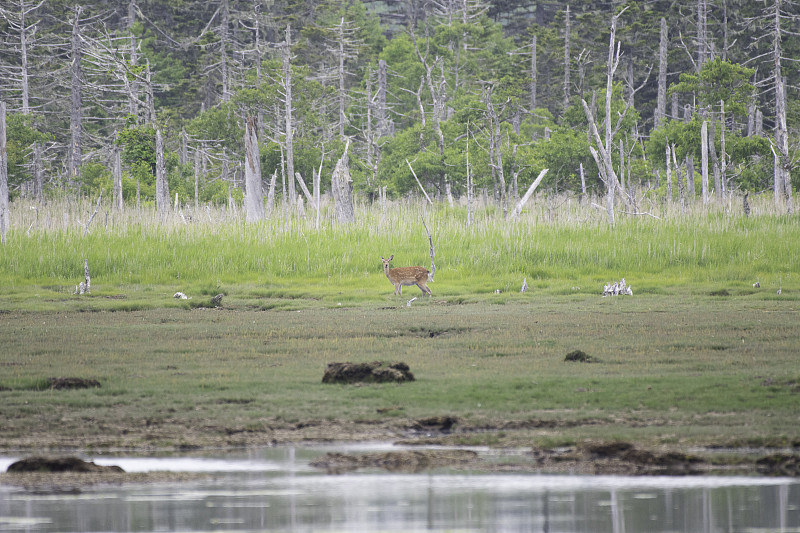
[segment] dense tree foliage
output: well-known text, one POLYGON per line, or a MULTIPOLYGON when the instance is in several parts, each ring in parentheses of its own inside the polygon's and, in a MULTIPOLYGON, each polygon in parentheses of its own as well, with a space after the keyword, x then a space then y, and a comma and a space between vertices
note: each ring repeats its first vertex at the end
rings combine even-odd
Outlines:
MULTIPOLYGON (((526 2, 514 0, 386 1, 234 0, 200 1, 106 0, 79 7, 63 0, 36 4, 21 0, 0 7, 0 72, 5 77, 0 96, 8 104, 9 180, 12 196, 31 190, 26 184, 34 180, 33 146, 41 146, 46 188, 52 194, 76 191, 93 195, 112 187, 113 146, 121 148, 125 201, 154 201, 157 128, 164 135, 169 192, 188 204, 195 197, 194 176, 199 175, 199 202, 241 198, 244 124, 247 116, 258 117, 262 176, 267 186, 274 173, 281 193, 289 141, 295 169, 309 185, 316 170, 329 177, 349 138, 354 188, 372 198, 382 186, 393 196, 420 193, 412 168, 430 196, 456 198, 466 194, 468 171, 476 186, 499 202, 522 193, 544 167, 551 169, 543 190, 600 193, 604 182, 593 158, 585 101, 601 130, 606 118, 613 124, 613 158, 631 192, 664 189, 667 147, 675 146, 674 163, 699 173, 701 126, 709 123, 713 160, 725 190, 768 190, 772 185, 772 140, 776 119, 773 71, 774 28, 770 24, 770 1, 593 1, 574 4, 553 0, 526 2), (615 71, 611 118, 603 116, 611 17, 618 13, 619 68, 615 71), (77 175, 69 175, 68 153, 75 134, 75 42, 80 42, 79 76, 82 165, 77 175), (655 128, 661 18, 667 22, 666 120, 655 128), (291 109, 291 133, 286 130, 286 109, 291 109)), ((800 123, 797 62, 784 61, 782 75, 787 77, 789 145, 796 148, 800 123)), ((793 6, 783 6, 782 56, 797 57, 799 42, 789 37, 800 28, 793 6)))

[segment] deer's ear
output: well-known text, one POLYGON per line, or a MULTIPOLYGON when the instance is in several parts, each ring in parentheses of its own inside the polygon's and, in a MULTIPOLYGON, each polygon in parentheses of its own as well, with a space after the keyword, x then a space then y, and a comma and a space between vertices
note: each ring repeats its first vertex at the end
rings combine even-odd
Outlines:
POLYGON ((393 255, 392 254, 388 260, 391 261, 393 259, 393 255))
POLYGON ((386 260, 382 257, 384 256, 381 256, 381 260, 384 261, 386 260))

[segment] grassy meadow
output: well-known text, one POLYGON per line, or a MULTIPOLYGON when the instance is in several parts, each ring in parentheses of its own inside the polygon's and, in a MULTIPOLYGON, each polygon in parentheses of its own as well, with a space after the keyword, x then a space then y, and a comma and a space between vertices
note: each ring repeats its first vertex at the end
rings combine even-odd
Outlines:
POLYGON ((769 214, 769 199, 760 199, 749 218, 720 206, 681 214, 676 206, 656 206, 651 216, 618 216, 617 228, 608 229, 604 212, 573 201, 540 200, 513 223, 492 208, 481 208, 468 228, 466 208, 393 202, 384 213, 379 206, 358 206, 356 225, 338 226, 327 209, 317 229, 312 213, 293 214, 287 223, 280 212, 262 223, 247 224, 241 211, 185 209, 160 222, 152 211, 100 209, 84 237, 84 225, 95 206, 13 204, 11 231, 0 253, 0 446, 7 449, 53 447, 176 447, 202 445, 254 445, 299 440, 413 438, 415 421, 436 416, 457 416, 457 430, 440 441, 453 444, 554 445, 592 439, 624 439, 656 445, 800 446, 800 314, 800 218, 769 214), (400 360, 408 363, 418 380, 401 385, 333 386, 319 383, 328 361, 400 360), (380 256, 395 255, 393 266, 431 265, 423 216, 436 246, 436 275, 431 299, 406 300, 422 294, 413 286, 397 297, 382 272, 380 256), (77 376, 100 381, 102 387, 64 392, 47 389, 47 377, 77 376), (604 283, 625 278, 635 295, 602 298, 604 283), (72 295, 87 258, 93 283, 91 295, 72 295), (597 363, 566 363, 564 356, 577 348, 599 359, 597 363), (222 308, 211 308, 211 297, 223 293, 222 308), (174 300, 175 291, 185 292, 190 300, 174 300), (524 278, 530 289, 519 293, 524 278))

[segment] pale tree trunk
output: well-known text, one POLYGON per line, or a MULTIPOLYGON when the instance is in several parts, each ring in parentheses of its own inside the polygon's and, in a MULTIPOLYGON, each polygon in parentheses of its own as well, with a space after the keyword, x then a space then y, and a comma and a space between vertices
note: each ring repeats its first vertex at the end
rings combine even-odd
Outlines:
POLYGON ((246 129, 244 142, 245 150, 245 186, 246 220, 250 222, 261 221, 264 217, 264 207, 262 185, 261 171, 257 132, 257 121, 256 117, 247 117, 246 122, 246 129))
POLYGON ((706 120, 704 120, 701 129, 701 166, 702 188, 702 201, 704 208, 709 203, 709 178, 708 174, 709 170, 708 151, 708 124, 706 120))
POLYGON ((667 42, 668 38, 667 25, 665 18, 661 19, 659 50, 659 66, 657 88, 657 102, 654 119, 654 126, 657 128, 662 125, 665 119, 666 109, 667 69, 667 42))
POLYGON ((537 38, 535 34, 532 38, 531 49, 531 76, 530 99, 530 113, 534 113, 536 108, 537 77, 537 38))
POLYGON ((115 143, 113 150, 113 162, 112 173, 114 185, 112 200, 112 207, 116 208, 117 210, 122 211, 124 206, 123 201, 122 173, 121 156, 121 148, 115 143))
POLYGON ((716 149, 716 138, 717 122, 712 111, 708 125, 708 150, 710 158, 710 163, 714 179, 714 193, 716 197, 720 197, 721 189, 720 162, 716 149))
POLYGON ((341 140, 345 140, 345 132, 346 116, 345 112, 346 106, 345 75, 344 61, 345 57, 345 43, 344 20, 343 17, 340 24, 337 28, 338 46, 338 67, 337 71, 339 90, 338 94, 339 112, 339 136, 341 140))
POLYGON ((195 148, 194 159, 194 200, 195 212, 199 211, 199 184, 201 165, 201 151, 199 146, 195 148))
POLYGON ((28 55, 28 30, 36 31, 35 24, 28 27, 26 24, 25 15, 34 9, 27 10, 24 0, 20 0, 20 27, 21 77, 22 99, 22 113, 27 115, 30 111, 29 98, 29 78, 28 55))
POLYGON ((695 198, 694 171, 695 173, 694 161, 692 156, 687 156, 685 164, 686 168, 687 192, 688 199, 693 201, 695 198))
POLYGON ((790 159, 788 147, 788 132, 786 114, 786 100, 785 81, 782 74, 781 23, 782 0, 775 0, 775 14, 773 44, 773 55, 775 86, 776 125, 775 132, 775 143, 777 151, 777 163, 775 167, 774 189, 775 203, 780 213, 781 208, 780 204, 786 201, 786 213, 793 214, 793 205, 790 170, 790 159))
POLYGON ((72 32, 71 67, 71 104, 70 127, 71 136, 69 169, 71 180, 77 181, 80 171, 82 155, 82 128, 81 65, 82 50, 79 29, 79 20, 82 8, 75 6, 72 32))
POLYGON ((471 167, 469 156, 469 143, 470 131, 468 122, 467 127, 466 157, 466 172, 467 182, 466 186, 467 204, 467 227, 471 226, 473 222, 473 206, 474 196, 471 167))
POLYGON ((564 75, 563 98, 563 107, 565 111, 569 105, 570 93, 570 31, 571 27, 570 20, 570 8, 567 4, 565 14, 565 32, 564 65, 564 75))
POLYGON ((702 68, 707 59, 708 53, 707 30, 707 11, 708 9, 707 0, 697 0, 697 67, 698 71, 702 68))
POLYGON ((377 137, 379 138, 387 135, 391 135, 391 124, 388 118, 386 99, 387 81, 387 66, 385 60, 381 59, 378 65, 378 85, 376 103, 377 125, 377 137))
POLYGON ((680 167, 677 162, 676 154, 675 145, 673 144, 671 152, 673 164, 675 168, 676 176, 676 180, 679 192, 679 198, 682 215, 685 213, 685 193, 684 189, 683 180, 680 167))
POLYGON ((163 141, 162 135, 160 129, 156 129, 156 210, 159 215, 163 215, 168 212, 170 204, 170 199, 165 167, 163 141))
POLYGON ((7 232, 10 228, 9 197, 8 182, 8 160, 6 130, 6 105, 4 101, 0 101, 0 243, 5 244, 7 232))
POLYGON ((582 162, 579 165, 579 170, 581 182, 581 191, 580 204, 586 203, 587 193, 584 168, 582 162))
POLYGON ((725 115, 724 101, 720 101, 720 167, 720 190, 721 198, 724 200, 727 194, 727 175, 726 177, 727 169, 727 159, 725 137, 726 122, 725 115))
POLYGON ((672 202, 672 163, 671 150, 668 142, 666 145, 666 198, 668 202, 672 202))
POLYGON ((34 142, 33 149, 33 166, 34 192, 36 201, 41 204, 44 202, 43 190, 44 182, 44 171, 42 155, 42 148, 39 142, 34 142))
POLYGON ((181 141, 180 164, 184 165, 188 164, 188 135, 185 129, 186 128, 182 128, 181 135, 181 141))
POLYGON ((340 159, 338 160, 332 175, 331 188, 334 200, 337 220, 340 224, 346 224, 354 222, 355 218, 352 197, 352 181, 349 168, 349 158, 348 154, 349 144, 348 138, 344 152, 340 159))
MULTIPOLYGON (((296 194, 293 177, 294 173, 293 148, 292 99, 291 52, 291 32, 290 25, 287 25, 285 33, 285 42, 282 47, 283 57, 285 112, 285 145, 286 173, 290 178, 288 181, 288 196, 287 200, 290 206, 294 204, 296 194)), ((286 190, 283 195, 286 196, 286 190)))
MULTIPOLYGON (((135 0, 130 0, 128 6, 128 30, 130 34, 129 55, 129 60, 132 67, 138 66, 138 51, 137 40, 133 32, 133 28, 136 20, 136 5, 135 0)), ((131 81, 126 78, 126 83, 129 89, 129 113, 136 118, 138 123, 138 102, 139 82, 135 79, 131 81)))
POLYGON ((231 97, 228 64, 227 50, 229 38, 229 4, 228 0, 222 0, 221 8, 220 29, 220 44, 221 48, 220 52, 221 58, 220 63, 222 83, 222 93, 221 98, 223 102, 229 101, 231 97))

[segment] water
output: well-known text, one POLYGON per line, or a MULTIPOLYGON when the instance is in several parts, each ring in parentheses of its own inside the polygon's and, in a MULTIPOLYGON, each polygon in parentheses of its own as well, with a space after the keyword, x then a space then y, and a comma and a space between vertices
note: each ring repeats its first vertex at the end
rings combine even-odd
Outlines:
MULTIPOLYGON (((81 532, 342 531, 503 531, 620 533, 725 532, 800 532, 800 480, 781 478, 735 477, 645 477, 512 474, 476 474, 442 471, 418 474, 388 474, 380 471, 329 476, 309 466, 310 461, 332 448, 296 448, 284 447, 219 454, 148 457, 85 457, 99 464, 116 464, 129 472, 172 471, 208 473, 203 479, 184 483, 90 487, 76 493, 34 493, 7 486, 0 487, 0 531, 47 532, 81 532)), ((0 456, 1 471, 17 458, 0 456)), ((335 451, 355 451, 362 448, 339 448, 335 451)))

